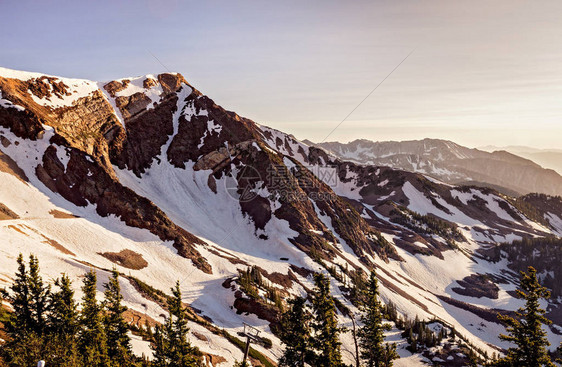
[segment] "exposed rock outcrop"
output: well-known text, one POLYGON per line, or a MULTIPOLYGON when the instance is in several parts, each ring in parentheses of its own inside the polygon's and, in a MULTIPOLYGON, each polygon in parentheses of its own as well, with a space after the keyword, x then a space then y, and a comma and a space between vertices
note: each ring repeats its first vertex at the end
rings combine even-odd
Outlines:
POLYGON ((54 108, 40 105, 34 101, 31 92, 39 99, 70 94, 67 84, 60 84, 53 78, 24 80, 0 78, 0 88, 3 97, 26 109, 0 108, 0 126, 8 128, 18 137, 33 140, 40 138, 44 135, 44 125, 53 126, 55 133, 36 170, 37 177, 51 190, 59 193, 66 199, 80 207, 95 203, 97 212, 103 216, 113 214, 119 217, 129 226, 147 229, 164 241, 172 241, 179 254, 192 260, 197 267, 206 272, 212 272, 211 267, 194 247, 206 243, 174 223, 153 203, 120 184, 111 165, 115 164, 128 167, 138 173, 148 166, 172 132, 171 115, 175 108, 177 97, 173 92, 181 88, 182 76, 161 77, 163 89, 169 93, 160 106, 134 119, 125 131, 116 117, 111 106, 99 90, 94 90, 91 94, 77 99, 70 105, 54 108), (66 167, 58 158, 56 145, 63 148, 69 158, 66 167))
POLYGON ((44 154, 42 163, 36 169, 37 177, 50 189, 61 194, 64 198, 73 203, 80 206, 95 204, 97 213, 102 216, 113 214, 119 217, 129 226, 147 229, 164 241, 173 241, 175 247, 180 255, 191 259, 198 268, 206 272, 211 272, 211 267, 193 246, 198 245, 206 245, 206 243, 175 224, 157 207, 150 201, 122 185, 96 163, 92 161, 82 152, 74 148, 67 148, 67 152, 70 158, 66 167, 59 161, 55 146, 50 146, 44 154))
POLYGON ((118 252, 109 252, 99 253, 100 255, 117 264, 127 268, 135 270, 139 270, 144 268, 148 266, 148 262, 144 259, 142 255, 131 250, 127 249, 118 252))
POLYGON ((6 206, 4 204, 0 203, 0 220, 6 220, 15 219, 19 219, 19 216, 11 210, 6 206))

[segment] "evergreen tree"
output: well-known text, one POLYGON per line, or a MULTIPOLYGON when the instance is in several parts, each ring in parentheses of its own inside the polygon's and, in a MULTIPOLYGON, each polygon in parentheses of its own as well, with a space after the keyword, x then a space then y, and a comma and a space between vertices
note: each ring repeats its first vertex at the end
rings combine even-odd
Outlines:
POLYGON ((61 278, 55 281, 55 285, 59 287, 59 291, 52 294, 51 299, 50 329, 55 333, 67 335, 74 339, 78 328, 78 316, 77 305, 74 299, 74 292, 71 287, 71 282, 68 276, 63 274, 61 278))
POLYGON ((50 292, 49 287, 44 285, 39 273, 39 264, 37 258, 30 254, 28 271, 22 255, 20 254, 17 259, 18 267, 14 283, 11 288, 11 294, 5 293, 4 297, 11 303, 14 310, 7 321, 5 327, 8 339, 1 351, 9 366, 20 366, 35 365, 38 360, 50 355, 53 345, 51 337, 47 335, 47 321, 50 292))
POLYGON ((97 279, 95 271, 90 271, 84 277, 82 289, 83 292, 82 307, 79 320, 80 326, 80 332, 78 340, 79 351, 82 356, 86 366, 99 367, 105 367, 109 366, 106 334, 103 325, 102 312, 102 308, 96 299, 96 291, 97 279))
POLYGON ((315 332, 314 339, 314 346, 317 352, 313 365, 317 367, 338 367, 342 366, 341 351, 340 346, 339 335, 342 329, 337 326, 336 309, 334 301, 330 294, 329 278, 321 274, 315 274, 315 287, 312 304, 313 306, 313 317, 312 328, 315 332))
POLYGON ((129 327, 124 318, 124 312, 128 309, 122 303, 123 297, 121 294, 118 271, 114 269, 112 275, 107 284, 104 284, 105 291, 104 293, 105 297, 104 304, 106 312, 104 322, 105 330, 107 337, 108 354, 112 362, 121 365, 127 365, 131 363, 132 354, 131 352, 130 339, 128 335, 129 327))
POLYGON ((284 353, 280 360, 280 366, 293 367, 304 367, 306 362, 310 359, 311 347, 311 335, 310 324, 311 316, 306 307, 306 299, 301 297, 297 297, 288 301, 289 305, 289 309, 281 316, 280 338, 285 347, 284 353))
POLYGON ((11 294, 3 291, 3 296, 11 305, 14 311, 11 318, 7 324, 6 327, 12 339, 16 339, 23 336, 24 332, 31 329, 33 323, 32 318, 31 305, 28 275, 25 263, 23 259, 23 255, 20 253, 17 259, 18 267, 13 285, 11 287, 11 294))
POLYGON ((409 349, 412 353, 416 353, 418 350, 417 340, 414 336, 412 327, 411 329, 410 327, 407 340, 409 344, 409 349))
POLYGON ((144 326, 145 327, 141 326, 140 331, 143 336, 148 340, 152 341, 154 337, 152 328, 148 320, 149 319, 145 319, 144 326))
MULTIPOLYGON (((153 343, 150 345, 153 350, 153 354, 152 367, 165 367, 169 366, 168 352, 169 348, 169 343, 165 335, 164 326, 158 324, 155 326, 155 330, 153 338, 153 343)), ((166 324, 170 323, 168 319, 166 324)))
POLYGON ((49 310, 50 286, 44 284, 40 272, 39 263, 37 257, 31 254, 29 258, 29 269, 28 282, 30 301, 30 309, 32 317, 32 329, 40 335, 41 335, 45 332, 47 325, 47 314, 49 310))
POLYGON ((384 331, 391 329, 391 325, 387 323, 383 323, 382 306, 379 297, 378 282, 375 272, 371 271, 369 280, 363 298, 364 300, 361 308, 363 312, 361 319, 363 324, 359 329, 358 333, 360 342, 359 343, 361 352, 360 355, 366 366, 371 367, 392 367, 392 361, 398 357, 395 344, 385 346, 384 341, 384 331))
POLYGON ((28 332, 23 335, 23 337, 16 340, 12 339, 8 339, 8 342, 0 348, 0 351, 3 355, 8 366, 14 367, 25 366, 35 366, 39 360, 44 359, 46 349, 45 338, 36 334, 35 332, 28 332))
POLYGON ((175 287, 172 289, 173 297, 168 300, 168 309, 170 313, 171 327, 172 325, 170 336, 170 346, 172 362, 170 367, 195 367, 199 364, 196 357, 197 349, 192 347, 188 339, 188 335, 189 329, 187 325, 188 321, 188 316, 187 309, 183 306, 179 280, 177 281, 175 287))
POLYGON ((550 345, 545 332, 542 328, 543 324, 547 325, 551 323, 544 315, 546 311, 540 308, 539 300, 548 298, 550 294, 547 289, 539 284, 536 275, 536 271, 533 267, 529 267, 527 273, 521 272, 520 289, 517 290, 517 294, 526 301, 525 307, 518 310, 515 318, 499 314, 497 317, 507 325, 508 335, 500 335, 500 339, 511 342, 518 347, 508 349, 505 357, 495 362, 495 365, 500 366, 537 367, 544 366, 554 366, 550 358, 546 347, 550 345))
POLYGON ((473 349, 469 349, 468 352, 467 359, 468 359, 467 363, 467 367, 478 367, 479 365, 479 359, 476 353, 473 349))
POLYGON ((56 280, 55 284, 60 290, 51 295, 51 311, 49 319, 49 333, 48 337, 51 345, 49 352, 50 356, 48 363, 59 366, 81 366, 82 364, 79 357, 78 346, 76 341, 78 328, 78 315, 77 306, 74 297, 74 292, 71 287, 71 281, 64 273, 61 278, 56 280))
MULTIPOLYGON (((78 351, 76 342, 66 335, 62 334, 49 333, 45 338, 44 351, 41 355, 41 359, 45 361, 47 366, 68 367, 83 367, 84 365, 81 357, 78 351)), ((37 362, 35 360, 34 366, 37 362)))
POLYGON ((3 297, 12 305, 13 311, 9 316, 5 323, 5 330, 8 338, 1 351, 2 355, 6 362, 12 365, 24 365, 36 362, 38 357, 42 354, 43 348, 43 340, 33 330, 34 325, 29 284, 29 275, 22 253, 17 258, 18 267, 13 285, 10 287, 11 293, 3 291, 3 297))
POLYGON ((381 365, 385 367, 392 367, 395 359, 396 359, 400 358, 396 350, 396 343, 388 344, 389 343, 385 344, 385 350, 383 354, 382 364, 381 365))
POLYGON ((166 366, 171 367, 194 367, 198 366, 197 349, 192 347, 188 339, 188 335, 189 329, 187 325, 188 321, 188 314, 186 308, 183 306, 179 280, 172 290, 173 296, 168 299, 167 305, 170 315, 166 320, 165 325, 157 327, 155 335, 154 350, 154 365, 160 367, 166 366))

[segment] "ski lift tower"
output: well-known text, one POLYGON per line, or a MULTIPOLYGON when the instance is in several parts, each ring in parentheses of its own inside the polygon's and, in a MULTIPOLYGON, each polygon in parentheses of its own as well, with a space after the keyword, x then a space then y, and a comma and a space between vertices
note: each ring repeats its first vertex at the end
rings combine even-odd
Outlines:
POLYGON ((247 338, 246 344, 243 361, 242 360, 242 365, 245 365, 249 352, 251 342, 253 342, 257 344, 262 344, 261 337, 260 339, 259 335, 261 331, 256 328, 251 326, 244 322, 243 325, 244 327, 243 332, 239 332, 239 336, 240 335, 247 338))

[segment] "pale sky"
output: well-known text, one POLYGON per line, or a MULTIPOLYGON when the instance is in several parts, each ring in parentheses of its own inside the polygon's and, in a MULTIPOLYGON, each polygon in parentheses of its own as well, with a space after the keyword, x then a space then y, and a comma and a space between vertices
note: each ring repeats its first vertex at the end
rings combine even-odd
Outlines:
POLYGON ((0 66, 64 76, 105 80, 170 70, 182 73, 192 84, 224 107, 256 121, 293 134, 298 138, 320 141, 411 51, 416 50, 328 139, 346 142, 353 139, 394 140, 446 138, 467 146, 498 145, 525 145, 543 148, 562 148, 562 1, 473 0, 413 1, 401 0, 379 1, 161 1, 33 2, 0 0, 0 66), (150 55, 155 54, 166 68, 150 55))

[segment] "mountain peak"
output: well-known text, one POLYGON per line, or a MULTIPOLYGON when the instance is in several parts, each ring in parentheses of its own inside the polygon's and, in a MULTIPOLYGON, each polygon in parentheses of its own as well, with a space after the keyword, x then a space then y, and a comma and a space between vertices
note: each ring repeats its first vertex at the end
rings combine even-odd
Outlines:
MULTIPOLYGON (((492 353, 496 340, 480 331, 485 327, 496 331, 495 316, 488 308, 501 309, 516 302, 506 290, 514 289, 503 259, 487 258, 496 253, 489 247, 521 238, 544 237, 562 233, 562 209, 559 201, 540 195, 514 199, 487 188, 455 186, 431 178, 421 170, 431 168, 433 175, 469 172, 472 179, 490 162, 494 177, 502 177, 504 166, 519 176, 528 165, 516 169, 499 155, 475 151, 451 143, 433 144, 433 140, 377 143, 361 140, 355 146, 337 143, 337 157, 281 131, 266 127, 224 109, 189 85, 180 74, 162 73, 101 83, 11 71, 3 74, 19 78, 0 77, 0 239, 0 251, 7 253, 35 253, 45 262, 44 279, 55 279, 62 268, 78 283, 86 268, 95 268, 103 278, 113 266, 123 275, 122 288, 131 311, 158 320, 164 311, 153 294, 163 294, 179 278, 186 289, 186 300, 203 317, 194 317, 189 326, 203 336, 192 342, 206 353, 219 354, 230 366, 241 353, 232 355, 232 338, 246 322, 260 329, 272 342, 272 349, 259 348, 273 361, 281 354, 276 332, 283 305, 291 298, 308 294, 314 286, 312 273, 325 273, 329 278, 338 303, 338 320, 350 326, 357 311, 349 282, 377 267, 382 299, 397 305, 397 312, 411 319, 430 320, 452 327, 474 346, 492 353), (240 280, 244 273, 258 274, 266 280, 249 286, 240 280), (472 329, 451 307, 461 308, 471 316, 472 329), (211 339, 220 341, 221 349, 208 344, 211 339), (466 161, 472 163, 465 171, 460 171, 466 161), (405 161, 410 169, 397 168, 405 161), (365 156, 368 162, 356 163, 365 156)), ((0 266, 0 285, 8 285, 17 265, 8 255, 0 266)), ((353 350, 350 333, 341 339, 346 350, 353 350)), ((458 360, 458 349, 437 346, 445 353, 451 349, 458 360)), ((352 363, 352 354, 346 354, 346 363, 352 363)), ((424 357, 435 349, 424 349, 424 357)), ((547 265, 538 271, 551 272, 547 265)))

